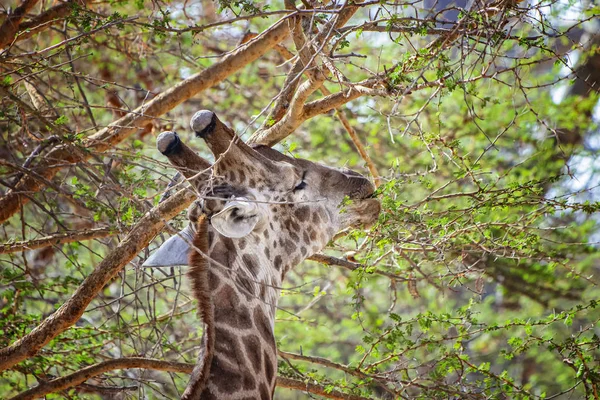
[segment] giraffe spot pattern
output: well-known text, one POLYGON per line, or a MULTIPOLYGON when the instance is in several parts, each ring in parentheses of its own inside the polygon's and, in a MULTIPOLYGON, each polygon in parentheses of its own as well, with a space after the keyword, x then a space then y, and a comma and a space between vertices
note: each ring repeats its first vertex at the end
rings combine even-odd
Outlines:
POLYGON ((240 372, 227 363, 220 359, 218 354, 215 355, 211 364, 211 381, 218 389, 220 393, 232 394, 241 390, 243 386, 243 378, 240 372))
POLYGON ((245 254, 242 256, 242 260, 252 275, 256 277, 258 274, 260 270, 257 257, 253 255, 245 254))
POLYGON ((217 293, 214 299, 215 321, 231 327, 242 329, 250 329, 252 326, 252 322, 247 307, 240 303, 239 297, 234 289, 229 285, 224 285, 217 293))
POLYGON ((316 212, 314 212, 312 218, 312 222, 315 224, 319 224, 321 221, 321 219, 318 213, 316 212))
POLYGON ((206 400, 218 400, 218 397, 213 394, 210 388, 207 387, 207 388, 203 390, 200 396, 201 399, 206 400))
POLYGON ((229 330, 217 325, 215 328, 215 333, 218 340, 215 341, 215 350, 219 355, 224 357, 230 359, 232 363, 236 363, 239 355, 242 351, 242 348, 236 336, 229 332, 229 330))
POLYGON ((266 284, 262 283, 260 283, 260 289, 259 298, 262 300, 264 300, 266 295, 266 288, 267 288, 266 284))
POLYGON ((224 241, 218 241, 215 245, 210 255, 211 259, 212 259, 222 266, 228 267, 230 264, 230 255, 234 255, 236 251, 230 252, 227 245, 224 241))
POLYGON ((261 383, 259 387, 260 395, 261 400, 269 400, 271 399, 268 388, 267 387, 264 383, 261 383))
POLYGON ((208 285, 209 289, 216 289, 220 283, 220 279, 216 273, 209 269, 208 272, 208 285))
POLYGON ((264 369, 265 375, 267 379, 267 382, 271 382, 273 381, 275 372, 274 367, 274 363, 270 356, 266 350, 265 349, 263 353, 264 363, 264 369))
POLYGON ((274 265, 277 271, 281 271, 282 261, 282 257, 279 255, 277 255, 274 259, 274 265))
POLYGON ((254 287, 253 283, 247 276, 242 276, 242 272, 238 270, 238 275, 237 273, 234 280, 236 285, 240 292, 245 297, 247 302, 252 301, 256 296, 256 291, 254 287))
POLYGON ((310 213, 309 207, 307 206, 302 206, 295 210, 294 214, 298 220, 299 220, 303 222, 308 221, 310 213))
POLYGON ((300 239, 298 235, 294 232, 289 232, 289 235, 292 241, 299 242, 300 239))
POLYGON ((243 373, 243 388, 248 391, 256 389, 256 379, 255 377, 247 367, 246 369, 243 373))
POLYGON ((296 244, 292 241, 288 239, 286 239, 285 242, 285 251, 289 254, 291 254, 295 252, 296 248, 296 244))
POLYGON ((250 362, 254 369, 257 374, 260 374, 261 367, 262 361, 262 355, 261 351, 262 349, 260 340, 257 336, 253 335, 250 335, 243 337, 242 342, 243 340, 245 350, 250 362))
POLYGON ((253 317, 255 325, 258 331, 262 337, 264 341, 270 345, 275 346, 274 336, 272 331, 270 322, 260 307, 256 307, 254 310, 253 317))

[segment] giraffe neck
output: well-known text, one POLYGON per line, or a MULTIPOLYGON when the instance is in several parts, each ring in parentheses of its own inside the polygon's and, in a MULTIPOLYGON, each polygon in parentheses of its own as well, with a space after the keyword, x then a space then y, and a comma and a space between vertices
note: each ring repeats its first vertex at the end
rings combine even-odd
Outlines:
MULTIPOLYGON (((205 327, 199 359, 182 399, 186 400, 199 399, 272 399, 277 368, 276 345, 273 331, 275 310, 281 284, 281 273, 266 256, 258 257, 255 251, 244 255, 247 238, 233 240, 216 236, 209 226, 207 238, 210 243, 207 253, 212 261, 208 263, 198 252, 192 252, 190 258, 190 277, 194 294, 197 299, 205 327)), ((194 243, 200 249, 196 242, 200 243, 198 230, 194 243)))
POLYGON ((206 257, 209 251, 208 226, 206 215, 201 215, 196 226, 196 232, 193 242, 193 246, 199 251, 193 251, 190 253, 189 264, 190 268, 188 274, 191 278, 192 291, 198 302, 198 312, 201 320, 204 324, 204 333, 202 339, 202 349, 200 353, 189 382, 181 399, 192 400, 200 399, 200 395, 207 384, 209 376, 210 367, 213 358, 215 341, 214 305, 210 296, 210 289, 208 284, 209 264, 206 257))

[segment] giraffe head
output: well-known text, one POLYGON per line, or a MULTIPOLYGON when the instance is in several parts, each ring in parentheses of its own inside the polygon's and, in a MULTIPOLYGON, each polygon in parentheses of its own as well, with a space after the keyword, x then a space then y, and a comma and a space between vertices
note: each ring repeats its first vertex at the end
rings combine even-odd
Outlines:
MULTIPOLYGON (((192 182, 203 201, 197 202, 190 208, 189 217, 193 222, 199 211, 207 214, 211 225, 218 235, 248 242, 261 241, 267 243, 265 252, 270 253, 269 247, 283 247, 288 259, 272 257, 275 263, 280 264, 282 274, 308 256, 322 249, 333 237, 335 233, 344 228, 370 225, 376 220, 380 210, 380 202, 373 198, 374 187, 369 180, 356 172, 328 167, 311 161, 289 157, 266 146, 248 146, 212 112, 204 110, 196 113, 191 120, 191 127, 197 137, 204 139, 216 159, 212 166, 184 144, 175 132, 163 132, 157 139, 158 150, 167 157, 178 170, 192 182)), ((167 249, 170 253, 168 263, 160 255, 160 249, 145 265, 163 265, 186 264, 182 246, 177 250, 167 249)), ((182 240, 172 239, 180 244, 182 240)))

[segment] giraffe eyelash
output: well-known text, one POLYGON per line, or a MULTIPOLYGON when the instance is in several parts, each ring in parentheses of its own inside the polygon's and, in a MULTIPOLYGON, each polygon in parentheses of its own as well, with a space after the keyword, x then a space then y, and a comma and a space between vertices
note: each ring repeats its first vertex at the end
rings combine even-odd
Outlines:
POLYGON ((307 185, 307 184, 305 181, 306 173, 307 175, 306 171, 304 171, 301 180, 301 182, 293 188, 293 192, 304 189, 307 185))

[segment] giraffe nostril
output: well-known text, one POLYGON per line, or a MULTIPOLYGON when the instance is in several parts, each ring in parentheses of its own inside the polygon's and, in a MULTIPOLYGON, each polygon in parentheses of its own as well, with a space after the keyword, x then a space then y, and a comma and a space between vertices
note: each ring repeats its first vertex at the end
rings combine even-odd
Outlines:
POLYGON ((167 131, 161 133, 157 138, 157 148, 162 154, 167 156, 176 152, 180 149, 181 142, 176 132, 167 131))

